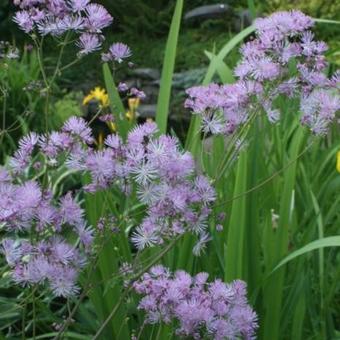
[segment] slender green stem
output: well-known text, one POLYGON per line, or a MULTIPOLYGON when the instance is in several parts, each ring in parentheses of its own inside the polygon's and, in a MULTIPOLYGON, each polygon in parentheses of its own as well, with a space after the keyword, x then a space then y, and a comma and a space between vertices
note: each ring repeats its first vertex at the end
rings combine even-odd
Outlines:
POLYGON ((255 107, 254 112, 245 125, 243 125, 239 131, 233 135, 229 143, 230 144, 229 151, 228 149, 225 156, 222 160, 218 167, 217 173, 218 175, 215 180, 216 183, 223 175, 229 164, 232 157, 231 157, 234 144, 235 144, 237 139, 243 137, 244 139, 249 130, 249 127, 252 122, 255 118, 257 113, 257 109, 255 107), (243 135, 244 132, 244 137, 243 135))
POLYGON ((2 129, 0 136, 1 136, 1 145, 3 140, 3 139, 5 135, 6 134, 2 133, 4 131, 6 131, 6 116, 7 98, 7 94, 5 89, 1 89, 1 91, 3 95, 3 103, 2 112, 3 116, 2 123, 2 129))
POLYGON ((141 336, 146 325, 146 324, 144 321, 140 329, 136 340, 140 340, 141 336))
POLYGON ((55 69, 53 73, 53 75, 50 81, 50 86, 52 85, 59 72, 61 71, 60 67, 61 65, 62 59, 64 52, 66 46, 67 46, 69 39, 70 35, 70 31, 68 31, 63 42, 62 41, 61 47, 58 58, 57 63, 55 69))
POLYGON ((40 70, 41 73, 43 78, 44 83, 46 88, 48 88, 49 85, 43 62, 42 53, 43 39, 45 38, 42 38, 40 45, 39 42, 35 36, 33 39, 33 40, 36 46, 37 52, 37 57, 40 70))
POLYGON ((60 72, 61 72, 69 68, 70 67, 71 67, 79 62, 81 60, 78 58, 74 60, 68 64, 67 64, 64 66, 60 68, 60 72))
POLYGON ((157 333, 156 338, 156 340, 160 340, 161 333, 162 329, 162 322, 160 322, 157 333))
POLYGON ((27 301, 26 299, 23 309, 22 316, 22 322, 21 324, 22 332, 21 336, 22 334, 22 340, 26 339, 25 332, 26 317, 27 301))
POLYGON ((35 340, 36 336, 36 311, 35 294, 35 287, 33 287, 32 292, 32 309, 33 317, 32 321, 33 335, 33 340, 35 340))

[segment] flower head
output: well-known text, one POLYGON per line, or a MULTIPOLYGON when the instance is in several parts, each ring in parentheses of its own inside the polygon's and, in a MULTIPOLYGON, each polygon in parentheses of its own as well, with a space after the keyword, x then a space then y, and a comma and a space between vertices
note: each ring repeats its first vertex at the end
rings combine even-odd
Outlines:
POLYGON ((122 43, 118 43, 112 44, 109 48, 109 52, 102 55, 102 60, 106 62, 109 61, 115 61, 119 63, 123 62, 123 60, 131 56, 132 54, 131 50, 130 49, 126 44, 122 43))
POLYGON ((93 33, 100 33, 105 27, 110 26, 113 20, 112 16, 108 13, 104 6, 97 4, 90 4, 85 7, 86 16, 85 23, 88 30, 93 33))
POLYGON ((90 101, 95 100, 99 102, 102 107, 107 107, 109 104, 109 99, 108 94, 107 94, 105 89, 99 87, 95 87, 93 91, 92 89, 89 94, 83 99, 83 105, 88 105, 90 101))
POLYGON ((77 45, 80 49, 79 55, 86 55, 98 50, 99 50, 102 44, 101 39, 96 35, 88 33, 84 33, 79 37, 79 42, 78 40, 77 45))

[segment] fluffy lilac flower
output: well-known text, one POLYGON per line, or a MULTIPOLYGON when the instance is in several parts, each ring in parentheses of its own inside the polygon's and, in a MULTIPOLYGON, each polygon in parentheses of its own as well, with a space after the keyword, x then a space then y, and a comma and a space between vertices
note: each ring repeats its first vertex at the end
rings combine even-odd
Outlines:
POLYGON ((46 200, 42 200, 39 205, 35 210, 35 217, 37 221, 37 228, 40 232, 46 228, 50 227, 54 224, 56 228, 58 227, 59 219, 58 212, 56 208, 46 200))
POLYGON ((70 31, 79 31, 83 29, 84 25, 84 20, 81 16, 75 15, 66 15, 60 22, 60 28, 63 32, 70 31))
POLYGON ((312 19, 301 12, 297 10, 286 12, 277 12, 266 18, 259 18, 255 20, 255 25, 258 35, 262 42, 266 46, 272 46, 278 41, 282 39, 287 36, 292 36, 297 34, 303 32, 313 26, 313 22, 312 19))
POLYGON ((78 274, 75 268, 67 267, 66 268, 60 267, 56 267, 50 281, 50 285, 53 293, 56 296, 61 296, 68 297, 76 295, 79 291, 79 287, 76 284, 78 274))
POLYGON ((86 55, 98 50, 99 50, 102 44, 101 40, 98 35, 93 34, 89 33, 83 33, 79 38, 79 42, 78 40, 77 45, 80 49, 79 55, 86 55))
POLYGON ((204 132, 220 133, 224 133, 228 134, 233 132, 238 126, 246 121, 248 116, 247 109, 251 103, 253 96, 261 94, 262 90, 262 86, 257 82, 248 80, 244 81, 242 80, 234 84, 220 86, 216 84, 211 84, 206 87, 202 86, 189 89, 187 93, 191 97, 186 101, 185 106, 192 109, 197 114, 202 115, 202 127, 204 132))
POLYGON ((108 113, 110 114, 105 114, 98 117, 100 121, 108 123, 106 122, 113 122, 115 121, 115 117, 112 114, 108 113))
POLYGON ((89 154, 86 161, 86 166, 90 173, 92 178, 92 182, 99 188, 105 188, 111 183, 113 179, 116 174, 116 163, 114 159, 114 154, 110 148, 104 150, 100 150, 89 154))
POLYGON ((280 75, 280 66, 269 58, 263 57, 265 58, 260 59, 253 63, 251 71, 251 74, 255 80, 272 80, 276 78, 280 75))
POLYGON ((9 182, 11 181, 11 177, 9 173, 5 168, 0 166, 0 184, 4 183, 9 182))
POLYGON ((340 98, 336 96, 329 90, 323 90, 321 89, 313 91, 309 96, 303 97, 301 102, 300 109, 303 114, 302 119, 303 124, 309 126, 314 133, 319 134, 323 134, 327 131, 327 127, 334 118, 336 113, 340 108, 340 98))
POLYGON ((118 85, 118 91, 120 92, 124 92, 128 91, 129 88, 126 83, 120 82, 118 85))
POLYGON ((88 228, 84 222, 83 224, 79 224, 76 229, 80 241, 87 251, 89 251, 92 244, 94 238, 93 234, 93 230, 89 227, 88 228))
POLYGON ((215 84, 211 84, 207 86, 197 86, 186 90, 186 92, 189 97, 185 103, 185 107, 192 109, 194 113, 199 113, 209 109, 218 109, 223 101, 223 97, 221 96, 220 89, 219 85, 215 84))
POLYGON ((22 250, 18 241, 15 241, 11 239, 3 239, 1 243, 1 251, 4 255, 9 266, 13 266, 20 260, 23 255, 22 250))
POLYGON ((61 152, 70 148, 73 143, 72 137, 67 133, 53 131, 47 135, 43 136, 40 137, 40 141, 39 144, 40 148, 46 156, 53 158, 55 157, 61 152))
POLYGON ((65 28, 62 24, 62 23, 61 19, 52 17, 48 17, 39 21, 37 24, 37 28, 39 33, 43 36, 49 35, 56 36, 58 36, 57 37, 61 35, 65 32, 65 28))
POLYGON ((85 20, 86 26, 89 31, 95 33, 100 33, 104 28, 112 24, 113 19, 112 17, 102 5, 96 4, 90 4, 86 6, 85 10, 87 18, 85 20))
POLYGON ((152 181, 156 178, 157 178, 157 170, 154 166, 154 165, 149 162, 142 162, 134 167, 131 171, 133 175, 136 182, 144 186, 152 181))
POLYGON ((42 194, 41 190, 39 186, 36 182, 31 181, 27 181, 22 185, 17 188, 16 192, 18 199, 18 204, 23 211, 32 209, 38 207, 39 204, 42 198, 42 194))
POLYGON ((130 49, 126 44, 122 43, 118 42, 120 43, 115 43, 110 46, 109 48, 109 52, 102 55, 102 60, 106 62, 108 61, 112 61, 113 60, 119 63, 122 63, 124 59, 129 58, 132 54, 132 53, 130 49))
POLYGON ((19 142, 19 146, 18 150, 14 153, 14 156, 10 159, 10 163, 12 170, 16 173, 20 173, 27 167, 31 160, 31 156, 35 146, 37 145, 39 140, 39 136, 38 135, 34 133, 30 133, 30 134, 21 138, 19 142))
POLYGON ((76 226, 82 224, 83 222, 83 211, 75 201, 72 197, 71 193, 67 193, 64 197, 61 198, 60 203, 60 215, 62 219, 62 224, 66 223, 70 225, 76 226))
POLYGON ((142 100, 146 98, 146 96, 144 92, 133 87, 133 88, 130 89, 130 93, 131 95, 136 97, 142 99, 142 100))
POLYGON ((75 256, 75 249, 70 245, 57 238, 53 240, 52 239, 50 251, 53 261, 58 262, 64 265, 66 265, 70 264, 73 260, 75 256))
POLYGON ((161 266, 152 267, 149 273, 144 274, 140 280, 134 283, 134 290, 143 296, 139 304, 138 308, 146 312, 146 322, 152 324, 162 322, 169 324, 175 321, 179 326, 176 331, 177 335, 197 338, 230 339, 243 338, 250 339, 254 337, 257 327, 257 315, 247 303, 245 282, 237 281, 227 284, 217 279, 211 283, 207 282, 208 274, 200 273, 193 277, 183 271, 178 271, 173 274, 167 269, 161 266))
POLYGON ((137 227, 133 234, 132 235, 131 240, 137 249, 142 250, 147 247, 150 247, 156 245, 160 243, 160 239, 155 232, 155 229, 151 222, 147 221, 144 221, 144 222, 141 226, 137 227))
POLYGON ((105 140, 105 145, 106 145, 113 149, 113 150, 117 150, 121 148, 122 146, 122 142, 121 138, 117 135, 111 134, 105 140))
POLYGON ((212 239, 208 233, 203 232, 200 236, 198 240, 193 248, 193 254, 196 256, 200 256, 202 252, 204 252, 205 249, 208 242, 210 242, 212 239))
POLYGON ((77 117, 70 117, 65 123, 62 129, 63 131, 80 138, 81 141, 88 144, 92 144, 93 142, 92 132, 85 120, 81 118, 77 117))
POLYGON ((31 133, 21 138, 19 142, 19 148, 24 152, 28 154, 31 154, 34 148, 37 144, 39 140, 39 136, 36 133, 32 132, 31 133))
POLYGON ((135 146, 138 148, 145 140, 149 140, 149 137, 156 133, 158 128, 157 129, 157 124, 153 122, 150 122, 145 124, 136 126, 128 135, 128 144, 131 146, 135 146))
POLYGON ((90 0, 69 0, 69 5, 74 12, 79 12, 83 11, 90 2, 90 0))
POLYGON ((25 10, 21 11, 17 11, 13 19, 19 26, 21 29, 25 31, 25 33, 30 33, 33 29, 34 23, 31 17, 29 12, 25 10))
POLYGON ((195 180, 195 189, 196 189, 201 201, 205 204, 207 204, 207 205, 215 200, 216 196, 216 194, 209 182, 207 178, 203 176, 198 176, 195 180))

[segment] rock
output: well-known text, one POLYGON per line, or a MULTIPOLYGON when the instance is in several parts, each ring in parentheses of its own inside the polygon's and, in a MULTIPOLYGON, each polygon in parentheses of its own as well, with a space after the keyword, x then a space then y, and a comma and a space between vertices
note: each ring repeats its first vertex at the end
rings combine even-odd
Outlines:
POLYGON ((252 24, 252 18, 249 10, 242 10, 236 14, 236 16, 233 21, 233 27, 236 32, 240 32, 241 31, 252 24))
POLYGON ((199 69, 194 69, 178 73, 174 73, 173 78, 173 87, 175 88, 182 89, 186 89, 201 83, 206 73, 206 68, 197 68, 199 69))
POLYGON ((146 95, 146 97, 143 101, 144 104, 149 104, 157 102, 159 91, 159 87, 154 85, 143 85, 142 89, 146 95))
POLYGON ((141 104, 138 108, 137 110, 138 114, 139 117, 144 118, 155 118, 156 114, 157 106, 156 104, 141 104))
MULTIPOLYGON (((207 69, 205 68, 196 68, 198 69, 194 69, 173 74, 173 82, 172 84, 173 88, 180 89, 184 89, 200 84, 204 78, 207 69)), ((152 82, 152 85, 158 86, 160 85, 160 81, 158 80, 152 82)))
POLYGON ((137 68, 132 71, 132 73, 133 75, 140 78, 150 80, 159 80, 160 78, 160 72, 158 69, 150 68, 137 68))
POLYGON ((225 4, 215 4, 213 5, 200 6, 190 11, 185 14, 184 19, 187 21, 194 19, 212 19, 222 17, 229 12, 233 11, 232 10, 229 5, 225 4))

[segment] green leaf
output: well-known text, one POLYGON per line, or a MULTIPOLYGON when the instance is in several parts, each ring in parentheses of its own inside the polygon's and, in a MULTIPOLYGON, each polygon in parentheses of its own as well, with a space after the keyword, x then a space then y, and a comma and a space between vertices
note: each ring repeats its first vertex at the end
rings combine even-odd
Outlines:
POLYGON ((220 51, 217 55, 215 59, 211 62, 208 68, 203 84, 207 84, 211 82, 215 73, 216 73, 218 65, 223 61, 230 52, 250 34, 255 31, 255 26, 251 25, 240 32, 231 39, 220 51))
POLYGON ((254 0, 247 0, 248 7, 249 13, 250 11, 251 18, 253 21, 256 17, 256 10, 254 0))
MULTIPOLYGON (((297 164, 295 161, 284 173, 283 179, 284 183, 283 189, 281 195, 279 215, 279 222, 277 230, 273 229, 269 232, 271 243, 270 259, 267 265, 270 269, 272 263, 277 263, 278 260, 287 254, 289 242, 289 234, 292 228, 293 223, 294 203, 296 180, 297 164)), ((280 322, 282 314, 283 293, 285 277, 285 272, 283 268, 270 277, 264 290, 264 303, 266 312, 264 320, 264 333, 263 337, 266 339, 278 339, 280 332, 280 322)), ((284 165, 297 159, 304 137, 304 130, 299 126, 295 131, 291 138, 291 142, 287 154, 284 158, 284 165)), ((295 124, 291 124, 293 130, 299 124, 295 120, 295 124)), ((287 136, 291 136, 290 131, 287 136)))
MULTIPOLYGON (((246 196, 234 201, 232 207, 230 221, 228 229, 227 242, 227 249, 225 253, 225 280, 228 282, 235 279, 240 279, 244 278, 245 246, 246 217, 247 211, 246 196)), ((240 156, 237 167, 234 193, 234 197, 246 191, 247 187, 247 151, 243 151, 240 156)))
POLYGON ((205 55, 208 57, 211 62, 216 62, 216 69, 218 74, 220 78, 223 83, 232 83, 236 80, 235 79, 231 70, 223 61, 220 61, 214 53, 208 51, 204 51, 205 55))
POLYGON ((110 106, 112 112, 116 118, 115 123, 117 124, 117 128, 118 132, 122 138, 125 138, 127 134, 129 125, 125 115, 125 109, 117 89, 115 85, 113 77, 109 67, 107 63, 103 63, 103 72, 105 84, 106 89, 108 93, 110 106))
POLYGON ((293 252, 286 257, 281 261, 279 263, 273 270, 272 272, 276 271, 284 265, 296 258, 311 251, 324 248, 327 247, 340 247, 340 236, 332 236, 317 240, 316 240, 293 252))
POLYGON ((175 9, 171 24, 167 42, 166 46, 161 79, 160 86, 160 90, 157 103, 156 122, 158 126, 160 133, 166 133, 170 99, 171 93, 172 81, 174 70, 176 56, 176 52, 181 19, 182 15, 183 4, 183 0, 177 0, 175 9))

